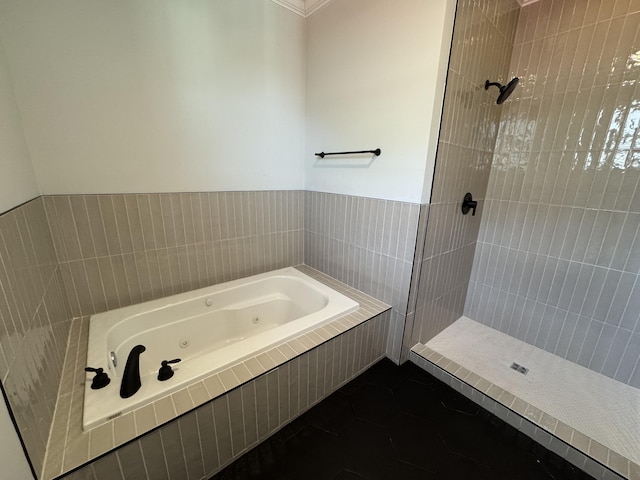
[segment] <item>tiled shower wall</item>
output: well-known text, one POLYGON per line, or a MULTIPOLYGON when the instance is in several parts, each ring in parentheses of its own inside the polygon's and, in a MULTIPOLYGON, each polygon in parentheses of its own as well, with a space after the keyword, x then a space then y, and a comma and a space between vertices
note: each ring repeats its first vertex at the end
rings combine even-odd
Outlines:
POLYGON ((408 313, 409 295, 420 209, 420 205, 401 202, 319 192, 307 191, 305 201, 305 263, 310 266, 327 274, 392 306, 391 319, 387 349, 387 356, 399 363, 406 318, 408 313))
POLYGON ((33 466, 36 472, 41 471, 57 397, 60 374, 63 365, 71 319, 71 315, 63 290, 62 279, 56 260, 42 199, 37 198, 0 216, 0 374, 5 392, 33 466))
POLYGON ((504 108, 465 315, 539 347, 635 387, 640 387, 640 236, 638 232, 640 221, 640 137, 638 128, 640 123, 640 1, 599 2, 542 0, 521 10, 510 74, 522 76, 523 83, 504 108))
POLYGON ((170 295, 283 267, 300 264, 304 261, 303 208, 304 193, 300 191, 256 191, 243 192, 45 196, 44 200, 63 280, 73 315, 82 316, 170 295))
POLYGON ((475 0, 460 0, 457 7, 447 80, 431 201, 420 265, 420 276, 415 313, 415 320, 411 344, 426 342, 456 320, 462 315, 472 266, 476 240, 484 207, 484 200, 502 107, 495 104, 498 88, 484 89, 485 80, 506 82, 510 79, 507 75, 519 10, 515 0, 502 0, 490 2, 475 0), (461 215, 460 206, 465 192, 471 192, 478 203, 477 215, 461 215))

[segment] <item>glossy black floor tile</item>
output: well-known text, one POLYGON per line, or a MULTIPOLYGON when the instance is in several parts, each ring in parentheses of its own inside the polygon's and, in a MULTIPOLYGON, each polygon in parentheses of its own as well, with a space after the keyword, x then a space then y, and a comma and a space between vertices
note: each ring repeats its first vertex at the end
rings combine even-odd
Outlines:
POLYGON ((212 480, 276 479, 281 480, 406 480, 421 479, 454 480, 586 480, 592 478, 538 444, 411 363, 398 367, 388 360, 383 360, 282 429, 267 440, 216 475, 212 480))

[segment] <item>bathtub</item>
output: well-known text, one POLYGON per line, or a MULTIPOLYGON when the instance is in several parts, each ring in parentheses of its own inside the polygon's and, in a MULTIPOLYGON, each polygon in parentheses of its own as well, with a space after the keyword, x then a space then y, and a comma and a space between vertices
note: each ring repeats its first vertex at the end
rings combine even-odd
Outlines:
POLYGON ((93 315, 90 320, 87 359, 87 366, 104 369, 111 379, 110 385, 98 390, 91 389, 92 372, 86 375, 83 416, 83 430, 87 431, 101 424, 188 386, 223 369, 357 309, 358 303, 308 276, 294 268, 290 267, 201 289, 93 315), (119 392, 124 369, 130 350, 137 345, 143 345, 147 350, 140 355, 141 388, 130 398, 121 398, 119 392), (158 381, 157 376, 162 361, 180 358, 182 362, 172 365, 175 373, 168 381, 158 381))

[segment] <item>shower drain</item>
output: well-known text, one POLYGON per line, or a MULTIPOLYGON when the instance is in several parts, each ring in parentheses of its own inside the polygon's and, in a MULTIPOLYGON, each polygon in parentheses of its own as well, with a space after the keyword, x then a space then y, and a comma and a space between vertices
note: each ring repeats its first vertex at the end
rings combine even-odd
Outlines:
POLYGON ((520 373, 525 375, 528 373, 529 369, 517 363, 513 362, 510 367, 511 369, 515 370, 520 373))

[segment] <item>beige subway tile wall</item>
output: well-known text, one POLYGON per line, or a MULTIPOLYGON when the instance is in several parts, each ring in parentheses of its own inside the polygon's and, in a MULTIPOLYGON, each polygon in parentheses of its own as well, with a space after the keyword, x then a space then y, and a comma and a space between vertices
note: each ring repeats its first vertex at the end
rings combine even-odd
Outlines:
POLYGON ((307 191, 305 201, 305 264, 321 271, 392 306, 391 321, 387 346, 387 356, 399 363, 406 319, 409 312, 409 295, 418 227, 420 205, 394 201, 318 192, 307 191))
POLYGON ((44 200, 62 276, 73 315, 77 317, 117 308, 275 269, 302 263, 304 259, 303 210, 304 194, 300 191, 257 191, 253 192, 231 192, 47 196, 44 200))
POLYGON ((0 216, 0 374, 9 404, 35 471, 40 472, 45 459, 46 446, 56 404, 61 369, 63 365, 71 319, 71 314, 64 292, 63 284, 46 218, 42 198, 37 198, 0 216))
POLYGON ((424 243, 419 263, 420 277, 417 289, 414 323, 411 340, 407 342, 409 348, 418 342, 425 343, 460 317, 463 313, 480 222, 483 217, 484 203, 491 163, 503 106, 495 105, 499 89, 492 87, 486 92, 483 86, 486 80, 506 84, 511 78, 508 73, 519 10, 516 0, 502 0, 491 2, 475 0, 460 0, 457 7, 436 162, 435 174, 424 243), (460 208, 465 192, 470 192, 478 203, 476 215, 462 215, 460 208))
POLYGON ((477 321, 635 387, 640 387, 640 234, 640 137, 637 130, 640 124, 640 33, 640 2, 553 1, 544 0, 522 9, 510 70, 523 81, 504 108, 491 173, 465 314, 477 321))

